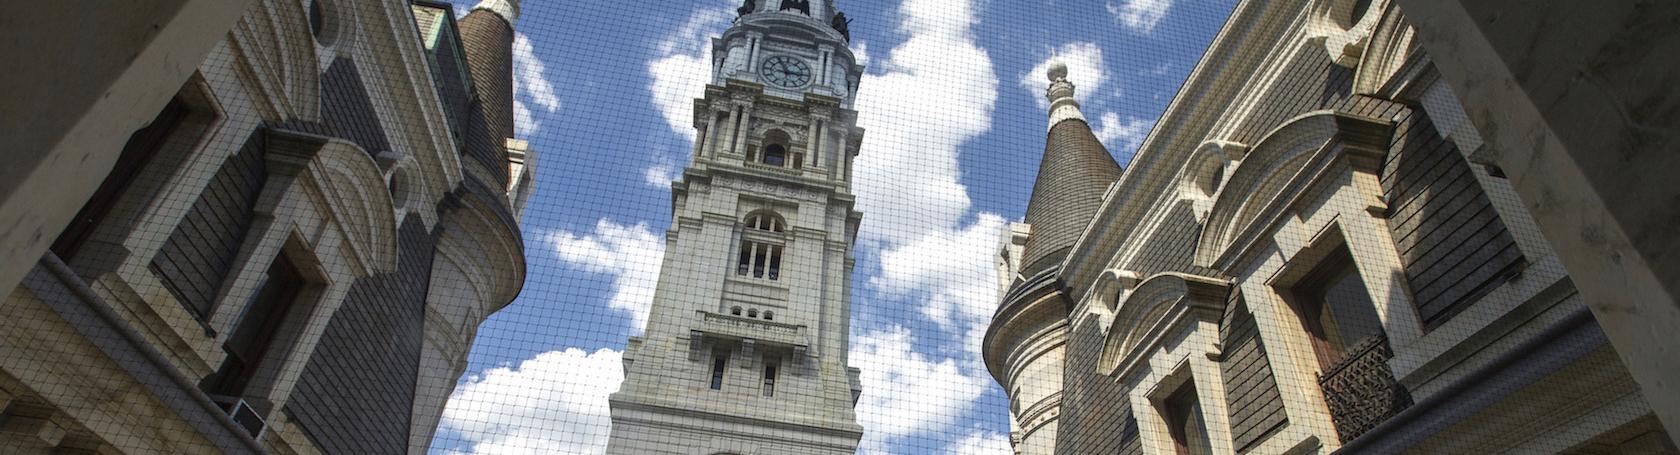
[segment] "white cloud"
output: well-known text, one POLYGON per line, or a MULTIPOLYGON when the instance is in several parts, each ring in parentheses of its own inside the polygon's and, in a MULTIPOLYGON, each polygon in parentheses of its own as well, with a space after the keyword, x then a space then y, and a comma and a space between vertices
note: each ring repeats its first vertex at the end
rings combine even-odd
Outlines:
POLYGON ((513 48, 513 87, 515 95, 514 109, 516 135, 525 136, 533 134, 541 127, 541 121, 536 118, 528 105, 518 98, 519 93, 529 97, 531 101, 548 113, 553 113, 559 108, 560 103, 553 86, 546 76, 546 66, 535 54, 533 45, 525 34, 516 32, 513 48))
POLYGON ((851 44, 850 48, 857 64, 867 66, 870 62, 870 56, 868 52, 868 47, 867 42, 860 41, 856 41, 851 44))
POLYGON ((667 163, 661 163, 652 166, 644 170, 644 183, 650 186, 661 188, 669 188, 673 180, 675 180, 681 176, 680 171, 677 166, 667 163))
MULTIPOLYGON (((658 54, 647 64, 650 78, 649 88, 652 102, 672 131, 687 139, 675 150, 690 151, 697 134, 693 126, 693 101, 704 95, 704 88, 711 81, 711 38, 720 35, 730 24, 735 13, 731 8, 703 8, 693 11, 683 25, 658 43, 658 54)), ((661 161, 644 170, 644 180, 652 186, 669 187, 671 178, 656 179, 655 175, 676 176, 675 168, 666 161, 661 161)))
POLYGON ((954 455, 1013 455, 1014 451, 1007 435, 993 432, 975 431, 963 439, 953 444, 944 452, 954 455))
MULTIPOLYGON (((996 306, 996 276, 992 256, 998 246, 999 234, 1007 223, 1001 216, 987 213, 979 216, 978 220, 964 229, 952 231, 938 230, 924 232, 921 236, 901 246, 880 253, 881 271, 879 275, 871 277, 869 283, 882 293, 915 296, 923 299, 920 309, 921 314, 937 324, 961 330, 959 323, 980 324, 987 320, 996 306)), ((963 347, 978 354, 978 345, 963 347)))
POLYGON ((958 146, 990 129, 998 82, 987 53, 977 45, 971 27, 978 20, 971 1, 905 0, 899 10, 902 20, 898 29, 909 37, 884 57, 876 56, 876 65, 885 72, 865 76, 856 103, 861 125, 867 130, 863 153, 856 159, 855 186, 860 208, 867 216, 862 230, 865 241, 883 242, 889 246, 901 245, 925 236, 930 231, 954 231, 971 204, 965 187, 959 183, 958 146))
POLYGON ((1108 12, 1118 21, 1131 30, 1143 33, 1150 33, 1160 20, 1164 18, 1173 4, 1173 0, 1117 0, 1109 0, 1105 6, 1108 12))
POLYGON ((553 247, 562 261, 592 273, 609 274, 613 276, 614 293, 607 304, 611 308, 632 313, 632 330, 639 331, 645 327, 661 266, 664 250, 664 237, 654 232, 644 223, 633 225, 620 225, 602 217, 597 223, 594 232, 580 235, 567 231, 550 233, 546 239, 553 247))
POLYGON ((914 337, 908 328, 896 326, 854 337, 849 356, 850 365, 861 369, 862 394, 857 405, 858 422, 865 428, 862 449, 863 453, 886 453, 889 440, 923 432, 947 430, 965 415, 992 381, 984 370, 974 370, 951 359, 935 360, 913 349, 914 337))
POLYGON ((972 214, 967 188, 960 183, 959 147, 989 130, 1000 84, 988 53, 977 44, 972 28, 978 21, 974 0, 906 0, 900 5, 898 31, 908 38, 886 52, 869 56, 876 71, 864 76, 855 106, 867 134, 856 167, 854 185, 865 219, 859 241, 881 261, 880 274, 867 282, 883 298, 900 303, 890 308, 913 308, 890 318, 907 319, 919 314, 936 325, 926 336, 939 337, 931 350, 917 350, 911 331, 902 324, 883 328, 858 328, 853 339, 848 363, 861 369, 864 391, 857 408, 859 421, 866 429, 862 453, 884 453, 892 441, 920 434, 959 434, 955 425, 968 417, 975 402, 993 383, 980 360, 978 339, 996 302, 996 282, 991 260, 1004 219, 996 214, 972 214))
POLYGON ((540 122, 536 120, 533 114, 524 102, 515 99, 513 109, 514 112, 515 134, 521 137, 528 137, 536 132, 540 126, 540 122))
POLYGON ((573 347, 562 351, 550 351, 521 362, 517 367, 506 365, 469 377, 450 398, 442 417, 441 426, 459 434, 471 447, 466 451, 453 454, 494 454, 603 453, 608 439, 611 425, 607 397, 617 390, 622 379, 621 352, 603 348, 592 353, 573 347))
POLYGON ((653 103, 673 131, 693 141, 696 134, 693 127, 693 100, 704 95, 704 87, 709 83, 711 72, 711 38, 720 35, 729 25, 734 13, 730 8, 702 8, 694 11, 681 27, 658 44, 658 55, 647 64, 651 80, 649 87, 653 103))
POLYGON ((1120 115, 1114 112, 1105 112, 1098 121, 1093 133, 1105 146, 1111 152, 1116 153, 1129 154, 1135 151, 1151 130, 1154 124, 1152 120, 1133 118, 1121 119, 1120 115))
POLYGON ((1049 102, 1044 96, 1049 84, 1046 74, 1052 61, 1059 59, 1068 66, 1068 79, 1076 86, 1075 97, 1082 102, 1100 92, 1108 78, 1101 48, 1097 44, 1090 42, 1071 42, 1052 50, 1053 54, 1021 76, 1019 84, 1030 91, 1041 110, 1048 110, 1049 102))

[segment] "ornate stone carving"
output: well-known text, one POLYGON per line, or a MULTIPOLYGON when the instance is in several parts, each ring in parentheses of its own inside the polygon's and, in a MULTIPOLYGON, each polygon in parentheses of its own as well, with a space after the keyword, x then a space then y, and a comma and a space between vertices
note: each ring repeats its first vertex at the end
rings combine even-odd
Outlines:
POLYGON ((824 200, 824 195, 818 191, 787 185, 783 185, 753 180, 746 180, 734 178, 719 177, 714 180, 714 184, 720 187, 732 189, 737 191, 764 194, 786 199, 820 202, 824 200))
POLYGON ((725 75, 732 75, 746 70, 747 64, 747 50, 745 46, 741 45, 732 45, 728 50, 722 64, 721 72, 725 75))

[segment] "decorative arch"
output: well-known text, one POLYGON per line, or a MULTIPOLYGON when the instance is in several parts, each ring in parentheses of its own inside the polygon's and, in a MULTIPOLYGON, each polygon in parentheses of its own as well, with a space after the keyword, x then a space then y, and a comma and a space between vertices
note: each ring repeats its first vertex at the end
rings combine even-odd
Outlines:
POLYGON ((321 98, 319 49, 310 19, 310 0, 264 0, 248 10, 246 14, 230 31, 229 36, 236 58, 235 65, 245 70, 244 74, 261 95, 252 97, 266 119, 275 122, 294 120, 314 121, 319 119, 321 98))
POLYGON ((1372 0, 1373 13, 1366 16, 1377 16, 1366 45, 1357 65, 1352 92, 1356 94, 1377 94, 1391 77, 1402 68, 1411 51, 1415 29, 1407 24, 1402 15, 1388 12, 1385 0, 1380 11, 1376 0, 1372 0))
POLYGON ((793 157, 793 137, 788 133, 778 128, 772 128, 765 131, 761 136, 759 153, 757 154, 756 161, 763 164, 777 167, 788 166, 793 157))
POLYGON ((270 150, 270 162, 280 174, 292 174, 292 185, 300 185, 312 194, 318 196, 330 213, 332 223, 342 232, 351 255, 351 270, 359 277, 395 270, 397 255, 396 209, 382 169, 367 152, 351 142, 283 130, 269 130, 266 137, 270 150))
POLYGON ((1341 66, 1351 68, 1356 66, 1362 58, 1370 41, 1373 31, 1381 20, 1387 4, 1387 0, 1324 0, 1314 7, 1319 16, 1319 29, 1332 31, 1325 35, 1322 45, 1334 63, 1341 66))
POLYGON ((1325 110, 1307 113, 1286 122, 1266 135, 1243 157, 1215 197, 1197 245, 1195 263, 1204 266, 1212 266, 1238 236, 1246 230, 1264 213, 1276 214, 1285 208, 1279 205, 1287 200, 1286 189, 1299 190, 1299 185, 1290 185, 1302 177, 1310 161, 1332 158, 1331 153, 1358 152, 1379 157, 1385 153, 1391 129, 1389 121, 1356 116, 1342 112, 1325 110))
POLYGON ((1241 144, 1227 141, 1212 140, 1202 143, 1190 155, 1180 176, 1179 191, 1181 197, 1194 202, 1193 209, 1198 219, 1204 219, 1211 208, 1213 199, 1225 183, 1225 178, 1232 162, 1239 160, 1247 148, 1241 144))
POLYGON ((1153 348, 1167 333, 1186 317, 1196 317, 1208 320, 1217 320, 1223 308, 1225 294, 1229 291, 1229 283, 1223 280, 1188 274, 1169 272, 1154 275, 1143 281, 1130 293, 1119 307, 1106 335, 1098 363, 1098 371, 1113 377, 1125 377, 1147 357, 1141 353, 1153 348))

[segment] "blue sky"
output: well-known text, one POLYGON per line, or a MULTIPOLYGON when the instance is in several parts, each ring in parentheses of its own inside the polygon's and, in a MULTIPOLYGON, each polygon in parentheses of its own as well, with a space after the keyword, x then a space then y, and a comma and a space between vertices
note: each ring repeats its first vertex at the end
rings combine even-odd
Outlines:
MULTIPOLYGON (((869 65, 856 106, 867 132, 857 164, 855 192, 865 216, 856 254, 851 364, 864 370, 865 391, 857 410, 866 431, 862 453, 1008 453, 1007 401, 978 358, 978 342, 996 302, 997 283, 991 260, 1002 228, 1022 217, 1045 143, 1044 67, 1054 53, 1067 62, 1092 128, 1123 164, 1141 141, 1234 6, 1234 0, 837 0, 852 22, 853 47, 869 65)), ((529 275, 521 297, 480 327, 466 374, 451 401, 433 445, 433 453, 599 453, 610 429, 605 398, 619 382, 619 353, 629 336, 640 332, 660 262, 670 206, 669 180, 676 177, 693 144, 688 112, 706 80, 709 41, 726 27, 739 1, 637 2, 526 0, 515 50, 519 132, 539 152, 537 191, 523 219, 529 275)))

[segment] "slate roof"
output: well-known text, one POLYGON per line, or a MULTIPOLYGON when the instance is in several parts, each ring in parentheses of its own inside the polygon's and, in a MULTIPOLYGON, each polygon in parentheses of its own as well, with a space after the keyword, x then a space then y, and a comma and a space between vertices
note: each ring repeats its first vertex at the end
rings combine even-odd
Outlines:
POLYGON ((1083 119, 1068 119, 1057 123, 1048 132, 1045 150, 1024 221, 1032 226, 1030 236, 1024 250, 1024 265, 1019 273, 1023 276, 1032 276, 1059 263, 1066 255, 1099 207, 1106 188, 1121 176, 1122 169, 1091 131, 1089 126, 1083 119))

